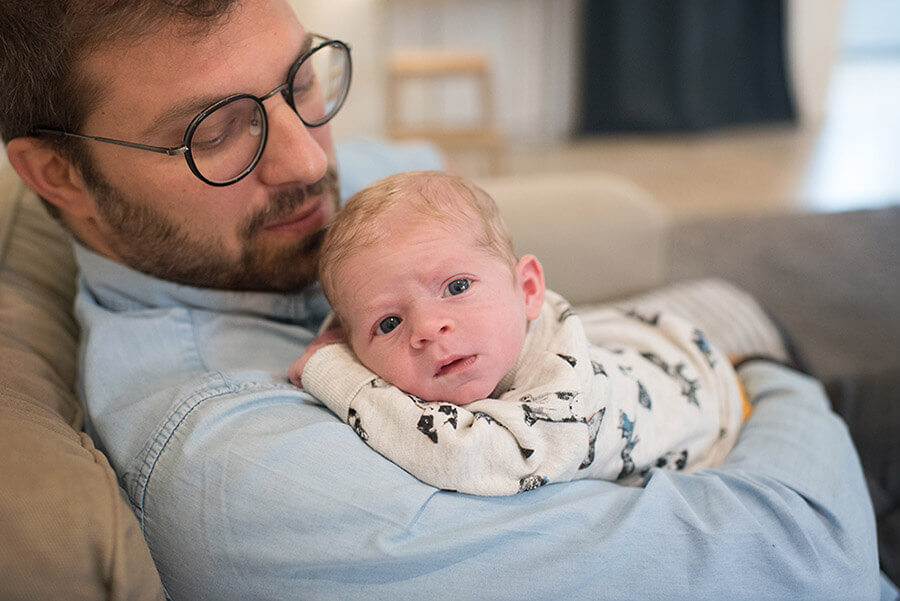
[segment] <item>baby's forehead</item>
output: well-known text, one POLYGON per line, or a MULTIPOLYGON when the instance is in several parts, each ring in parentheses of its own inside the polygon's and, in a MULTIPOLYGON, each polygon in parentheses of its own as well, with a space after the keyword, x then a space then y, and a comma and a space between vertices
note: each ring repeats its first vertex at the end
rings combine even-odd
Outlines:
POLYGON ((346 250, 348 255, 376 251, 388 240, 396 241, 396 236, 403 236, 411 230, 417 233, 428 232, 439 234, 452 234, 451 240, 460 245, 471 244, 473 236, 485 228, 477 212, 463 203, 455 203, 438 206, 432 203, 426 204, 411 200, 399 199, 389 206, 359 225, 356 236, 351 239, 346 250))
POLYGON ((404 214, 417 214, 428 217, 433 217, 437 221, 455 221, 459 222, 481 220, 478 212, 473 205, 471 194, 467 190, 463 190, 446 180, 439 178, 435 178, 424 185, 415 185, 411 183, 400 187, 387 211, 404 214))

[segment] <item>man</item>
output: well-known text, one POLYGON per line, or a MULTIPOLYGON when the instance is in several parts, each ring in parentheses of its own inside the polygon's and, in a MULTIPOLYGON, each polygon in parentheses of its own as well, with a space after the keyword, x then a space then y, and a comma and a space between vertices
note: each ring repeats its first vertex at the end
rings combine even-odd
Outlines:
POLYGON ((287 368, 309 342, 327 310, 313 282, 319 230, 336 209, 338 194, 328 122, 342 103, 350 67, 343 47, 307 33, 284 0, 176 2, 75 0, 4 8, 3 133, 11 165, 57 212, 74 237, 82 276, 76 308, 83 330, 80 389, 94 438, 104 447, 134 508, 168 593, 174 599, 338 599, 855 598, 878 595, 874 524, 859 465, 843 424, 831 414, 818 383, 775 364, 751 361, 739 373, 757 405, 741 439, 721 469, 691 476, 654 472, 643 488, 588 481, 545 487, 524 495, 489 499, 438 491, 417 481, 364 446, 351 429, 287 381, 287 368), (324 54, 328 67, 310 69, 324 54))

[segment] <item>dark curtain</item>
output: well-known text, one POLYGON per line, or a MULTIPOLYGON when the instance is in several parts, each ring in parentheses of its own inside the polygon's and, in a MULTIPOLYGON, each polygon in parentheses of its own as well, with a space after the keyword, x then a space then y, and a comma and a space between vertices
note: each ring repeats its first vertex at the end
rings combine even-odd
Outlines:
POLYGON ((787 84, 786 58, 785 0, 586 0, 584 4, 582 134, 631 131, 688 131, 751 123, 795 120, 795 107, 787 84))

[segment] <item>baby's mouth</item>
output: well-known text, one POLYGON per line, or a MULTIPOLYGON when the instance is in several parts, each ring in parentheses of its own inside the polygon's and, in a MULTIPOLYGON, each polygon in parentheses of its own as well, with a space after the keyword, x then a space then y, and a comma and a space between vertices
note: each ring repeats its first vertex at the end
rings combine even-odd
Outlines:
POLYGON ((464 370, 471 366, 477 359, 477 355, 464 355, 449 357, 439 362, 434 374, 434 378, 444 376, 464 370))

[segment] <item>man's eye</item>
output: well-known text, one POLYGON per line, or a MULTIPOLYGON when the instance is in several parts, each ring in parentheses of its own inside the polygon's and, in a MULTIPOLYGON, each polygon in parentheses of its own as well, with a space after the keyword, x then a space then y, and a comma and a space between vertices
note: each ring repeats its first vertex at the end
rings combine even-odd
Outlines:
POLYGON ((306 98, 308 94, 315 86, 316 80, 315 75, 310 68, 305 65, 297 72, 294 79, 292 92, 296 102, 301 102, 306 98))
POLYGON ((230 103, 208 114, 197 126, 192 134, 190 144, 192 153, 197 154, 207 152, 220 152, 231 149, 231 145, 250 137, 255 138, 261 135, 263 118, 258 106, 248 101, 241 100, 230 103))
POLYGON ((390 316, 380 321, 376 329, 375 336, 389 333, 399 326, 402 321, 402 319, 396 316, 390 316))
POLYGON ((469 287, 471 283, 469 279, 465 278, 460 278, 451 282, 447 287, 447 293, 451 296, 458 295, 466 291, 469 287))
POLYGON ((191 140, 191 146, 192 152, 205 152, 213 150, 223 145, 226 140, 231 136, 235 128, 235 123, 230 123, 215 131, 210 127, 205 127, 202 131, 198 130, 201 135, 195 133, 191 140))

